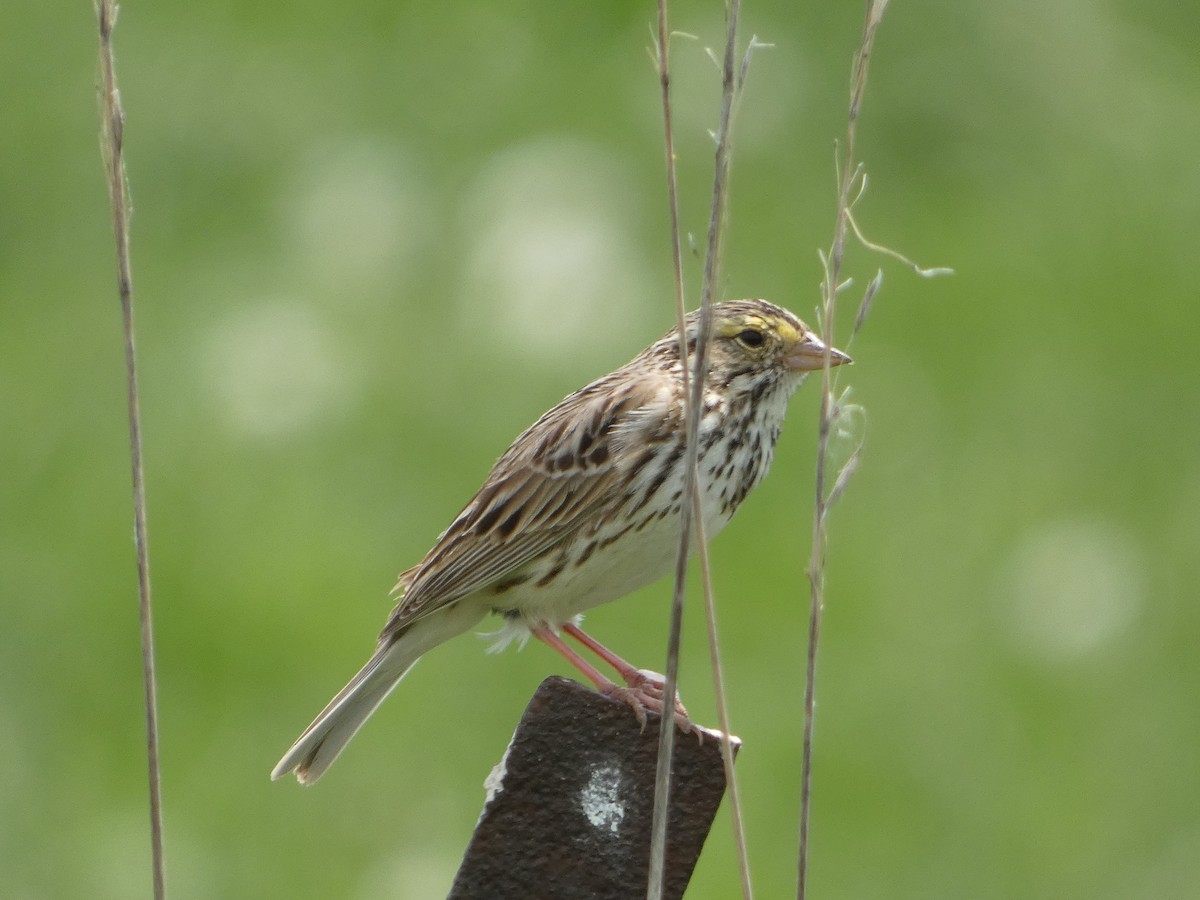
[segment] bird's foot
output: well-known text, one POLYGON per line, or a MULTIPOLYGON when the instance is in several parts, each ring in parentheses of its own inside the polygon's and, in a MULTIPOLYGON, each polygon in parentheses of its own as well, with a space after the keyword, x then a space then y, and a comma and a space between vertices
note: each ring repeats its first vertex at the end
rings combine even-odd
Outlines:
MULTIPOLYGON (((657 711, 661 712, 664 705, 666 677, 650 670, 640 669, 626 676, 628 687, 657 699, 658 705, 657 711)), ((674 698, 674 704, 676 715, 688 720, 688 714, 677 691, 674 698)))
MULTIPOLYGON (((637 670, 626 678, 628 687, 621 687, 612 683, 601 690, 604 694, 627 704, 632 708, 642 729, 646 727, 646 711, 663 714, 665 707, 665 679, 660 674, 645 670, 637 670)), ((683 733, 696 733, 699 739, 703 743, 703 730, 695 727, 676 692, 673 712, 676 727, 683 733)))

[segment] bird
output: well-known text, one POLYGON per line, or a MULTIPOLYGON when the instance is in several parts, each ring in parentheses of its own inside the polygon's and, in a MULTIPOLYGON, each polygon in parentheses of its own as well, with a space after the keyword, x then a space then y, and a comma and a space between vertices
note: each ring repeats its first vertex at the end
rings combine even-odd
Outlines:
MULTIPOLYGON (((534 637, 558 651, 604 693, 628 702, 644 725, 646 710, 662 712, 662 677, 633 667, 579 628, 583 612, 622 597, 672 572, 678 551, 685 462, 685 366, 690 368, 700 334, 701 310, 685 317, 685 357, 676 326, 623 366, 567 396, 522 433, 499 458, 478 490, 418 563, 401 574, 392 594, 397 600, 369 660, 292 744, 271 773, 273 781, 293 772, 301 784, 314 784, 422 655, 450 639, 473 629, 490 613, 502 618, 495 649, 534 637), (570 636, 614 668, 627 684, 618 687, 562 639, 570 636)), ((711 303, 708 359, 698 431, 697 478, 705 536, 714 538, 767 473, 791 396, 811 371, 852 362, 791 312, 761 298, 711 303)), ((687 716, 675 697, 677 717, 687 716)))

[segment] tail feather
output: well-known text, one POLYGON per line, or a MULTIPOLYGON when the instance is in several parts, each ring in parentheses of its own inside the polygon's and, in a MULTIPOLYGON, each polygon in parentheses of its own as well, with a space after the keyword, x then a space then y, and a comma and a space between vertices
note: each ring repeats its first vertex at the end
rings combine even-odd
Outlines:
POLYGON ((333 699, 300 736, 271 772, 271 779, 276 780, 293 771, 301 784, 312 784, 324 773, 340 754, 347 744, 416 662, 416 658, 407 658, 402 648, 403 640, 378 649, 363 667, 333 699))
POLYGON ((408 626, 400 633, 385 639, 364 666, 330 702, 295 742, 272 771, 271 778, 276 780, 294 771, 300 784, 311 784, 318 780, 340 754, 346 745, 424 653, 447 640, 476 626, 486 613, 487 608, 477 603, 454 603, 408 626))

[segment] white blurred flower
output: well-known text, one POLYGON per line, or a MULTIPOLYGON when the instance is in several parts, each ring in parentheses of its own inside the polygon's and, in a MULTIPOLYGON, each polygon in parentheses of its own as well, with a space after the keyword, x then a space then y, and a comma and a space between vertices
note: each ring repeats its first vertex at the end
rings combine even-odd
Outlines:
POLYGON ((464 221, 468 243, 463 297, 459 312, 463 326, 478 330, 480 321, 519 352, 537 358, 570 358, 600 342, 630 334, 630 316, 656 299, 668 310, 670 297, 654 298, 647 296, 641 250, 630 235, 628 223, 637 207, 629 198, 629 177, 601 147, 566 139, 544 139, 512 148, 493 158, 465 196, 464 221))
POLYGON ((237 434, 261 438, 282 438, 310 427, 331 416, 343 414, 356 398, 358 382, 348 366, 349 356, 341 351, 329 330, 309 308, 297 302, 271 298, 234 309, 214 324, 202 342, 202 376, 206 393, 213 397, 229 429, 237 434))
POLYGON ((1013 551, 1002 577, 998 600, 1012 640, 1030 655, 1049 661, 1078 658, 1119 638, 1134 622, 1144 601, 1145 586, 1144 563, 1132 537, 1116 526, 1100 520, 1082 519, 1047 523, 1026 535, 1013 551))

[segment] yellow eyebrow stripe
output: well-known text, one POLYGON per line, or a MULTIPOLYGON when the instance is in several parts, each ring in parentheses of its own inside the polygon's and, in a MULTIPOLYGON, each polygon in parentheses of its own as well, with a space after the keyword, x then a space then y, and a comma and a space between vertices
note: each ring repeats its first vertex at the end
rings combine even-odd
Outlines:
POLYGON ((804 337, 793 325, 785 320, 773 317, 769 318, 758 316, 747 315, 719 324, 715 332, 716 336, 724 338, 731 337, 748 328, 754 328, 766 332, 773 332, 787 344, 799 342, 804 337))

